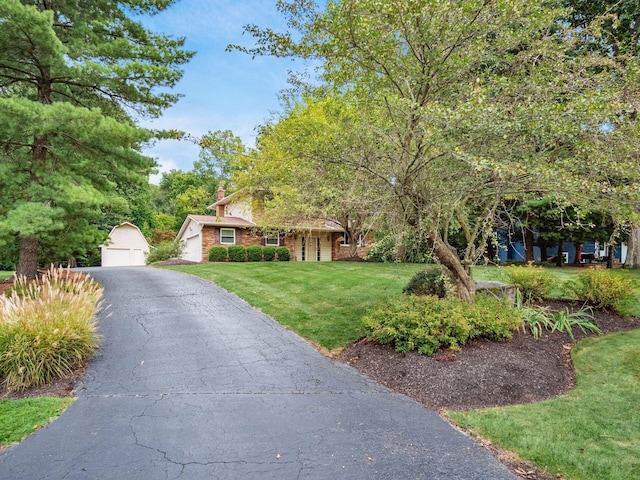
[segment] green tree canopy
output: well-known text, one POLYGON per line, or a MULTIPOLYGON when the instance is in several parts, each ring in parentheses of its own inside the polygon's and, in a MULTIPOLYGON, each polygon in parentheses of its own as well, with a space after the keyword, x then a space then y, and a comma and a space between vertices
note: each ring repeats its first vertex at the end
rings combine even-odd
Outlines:
POLYGON ((637 78, 635 69, 595 50, 586 55, 581 47, 603 31, 596 28, 573 29, 559 20, 569 16, 566 10, 553 8, 548 2, 516 0, 409 1, 351 0, 327 3, 326 10, 307 0, 278 3, 295 35, 247 26, 258 42, 254 48, 235 47, 253 54, 294 55, 310 59, 320 65, 322 89, 348 95, 359 118, 351 124, 347 138, 367 143, 367 153, 352 164, 388 194, 387 212, 395 211, 399 229, 404 221, 423 234, 437 259, 455 273, 460 298, 471 300, 476 289, 468 267, 481 256, 504 198, 517 198, 529 192, 552 192, 565 202, 608 205, 613 216, 626 214, 638 195, 638 165, 626 159, 624 165, 610 155, 609 146, 637 139, 637 131, 602 127, 617 118, 623 93, 637 78), (458 253, 447 237, 452 230, 462 232, 467 247, 458 253))
POLYGON ((182 75, 179 66, 188 61, 192 54, 183 50, 184 41, 148 31, 135 19, 138 15, 158 13, 173 4, 170 0, 113 2, 106 0, 92 1, 90 7, 73 2, 51 1, 4 0, 0 5, 0 185, 0 240, 21 245, 17 273, 32 278, 36 276, 38 245, 46 250, 71 255, 93 248, 105 237, 97 226, 100 208, 120 195, 116 186, 121 182, 132 184, 145 182, 153 165, 153 160, 140 154, 140 145, 151 138, 151 132, 138 128, 131 119, 137 115, 156 115, 178 99, 164 88, 159 92, 156 87, 173 87, 182 75))

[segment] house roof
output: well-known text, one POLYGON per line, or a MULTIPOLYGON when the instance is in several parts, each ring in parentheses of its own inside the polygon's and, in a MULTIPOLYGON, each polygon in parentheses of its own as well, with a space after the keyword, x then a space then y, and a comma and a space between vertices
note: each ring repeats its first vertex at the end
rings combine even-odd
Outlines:
POLYGON ((286 226, 292 230, 304 232, 306 230, 316 231, 339 232, 344 232, 344 228, 334 221, 330 220, 320 220, 316 221, 302 222, 291 225, 286 226))
POLYGON ((227 196, 226 196, 212 204, 207 207, 209 209, 215 209, 216 206, 221 205, 226 205, 232 202, 236 197, 240 196, 241 193, 244 193, 244 189, 241 189, 227 196))
POLYGON ((110 239, 114 232, 118 229, 123 227, 135 229, 139 235, 144 241, 148 247, 148 242, 141 231, 139 227, 130 222, 126 221, 120 224, 113 227, 110 232, 107 238, 103 244, 99 245, 99 247, 108 246, 111 240, 110 239))
POLYGON ((255 223, 236 217, 221 217, 210 215, 188 215, 182 225, 178 233, 176 238, 181 238, 186 228, 190 221, 193 221, 201 225, 225 227, 246 228, 257 226, 255 223))

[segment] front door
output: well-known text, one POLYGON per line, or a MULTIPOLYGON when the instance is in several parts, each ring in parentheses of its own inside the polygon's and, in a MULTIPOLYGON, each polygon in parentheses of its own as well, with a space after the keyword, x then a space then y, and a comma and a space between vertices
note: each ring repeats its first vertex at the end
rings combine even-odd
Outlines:
POLYGON ((301 250, 300 255, 301 261, 320 261, 321 255, 321 241, 319 237, 313 236, 305 236, 301 238, 301 250))

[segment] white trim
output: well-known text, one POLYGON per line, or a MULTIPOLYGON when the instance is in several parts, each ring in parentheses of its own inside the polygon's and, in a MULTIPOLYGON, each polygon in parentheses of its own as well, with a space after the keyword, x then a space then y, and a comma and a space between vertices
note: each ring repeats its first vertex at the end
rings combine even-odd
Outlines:
POLYGON ((280 236, 281 235, 277 234, 274 236, 265 236, 265 246, 280 246, 280 236), (270 243, 270 239, 271 241, 275 240, 275 243, 270 243))
POLYGON ((235 245, 236 243, 236 229, 234 228, 233 228, 224 227, 220 228, 220 244, 225 245, 235 245), (226 230, 231 230, 233 233, 233 241, 231 242, 227 242, 223 241, 223 231, 225 231, 226 230))

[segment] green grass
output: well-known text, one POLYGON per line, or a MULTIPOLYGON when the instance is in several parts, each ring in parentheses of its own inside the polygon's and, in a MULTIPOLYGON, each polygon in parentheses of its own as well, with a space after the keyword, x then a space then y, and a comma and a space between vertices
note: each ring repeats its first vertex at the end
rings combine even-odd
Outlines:
POLYGON ((14 274, 14 272, 12 271, 0 271, 0 281, 2 281, 8 278, 11 278, 14 274))
POLYGON ((565 478, 575 479, 627 480, 640 478, 640 423, 637 410, 640 403, 640 329, 626 333, 620 333, 584 340, 575 347, 573 353, 577 384, 576 388, 559 398, 539 403, 463 412, 450 412, 451 418, 465 429, 484 436, 501 447, 515 452, 522 458, 547 468, 551 475, 561 474, 565 478))
POLYGON ((5 447, 22 440, 39 428, 45 426, 62 413, 74 400, 73 398, 42 397, 17 400, 0 400, 0 447, 5 447))
POLYGON ((425 267, 424 265, 362 263, 358 262, 327 262, 315 263, 293 262, 270 262, 252 263, 214 263, 184 266, 174 266, 169 268, 195 275, 212 281, 237 295, 283 324, 316 344, 330 350, 345 346, 365 335, 361 317, 365 310, 387 296, 399 294, 414 274, 425 267))

